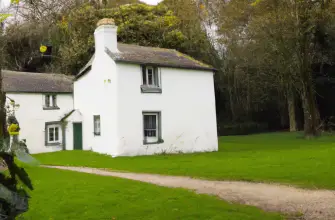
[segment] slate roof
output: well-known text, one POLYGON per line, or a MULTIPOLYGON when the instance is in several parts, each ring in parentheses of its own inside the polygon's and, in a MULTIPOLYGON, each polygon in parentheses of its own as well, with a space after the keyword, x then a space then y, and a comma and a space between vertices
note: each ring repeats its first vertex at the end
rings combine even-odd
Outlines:
MULTIPOLYGON (((116 62, 131 63, 143 65, 155 65, 165 67, 170 67, 188 69, 193 69, 213 71, 216 69, 208 65, 194 59, 173 49, 158 48, 152 47, 147 47, 129 44, 118 43, 117 47, 118 47, 119 52, 112 53, 108 48, 105 48, 105 52, 116 62)), ((91 59, 80 71, 75 78, 78 78, 86 72, 88 68, 92 65, 93 59, 91 59)))
POLYGON ((108 50, 106 51, 111 58, 116 61, 142 64, 153 64, 162 66, 192 69, 213 70, 213 67, 205 64, 175 50, 171 49, 167 49, 150 47, 146 47, 135 45, 118 43, 118 47, 119 53, 112 53, 108 50))
POLYGON ((3 76, 3 83, 5 92, 20 92, 43 93, 73 93, 73 83, 74 77, 68 76, 62 74, 42 73, 19 72, 4 70, 2 70, 3 76))

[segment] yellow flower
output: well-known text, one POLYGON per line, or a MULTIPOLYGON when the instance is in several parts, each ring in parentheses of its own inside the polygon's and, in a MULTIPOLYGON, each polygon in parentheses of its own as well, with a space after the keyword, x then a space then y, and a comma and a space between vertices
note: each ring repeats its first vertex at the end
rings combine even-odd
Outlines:
POLYGON ((18 135, 19 133, 18 129, 19 131, 19 125, 17 124, 12 124, 8 127, 8 131, 10 135, 18 135))

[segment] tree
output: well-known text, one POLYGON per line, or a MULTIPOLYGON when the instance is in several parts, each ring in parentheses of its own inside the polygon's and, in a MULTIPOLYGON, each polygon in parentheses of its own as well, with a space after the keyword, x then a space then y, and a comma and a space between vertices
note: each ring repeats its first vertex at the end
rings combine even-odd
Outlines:
MULTIPOLYGON (((0 215, 2 219, 14 220, 18 216, 28 210, 28 201, 29 197, 25 187, 33 191, 33 187, 29 177, 25 170, 16 164, 15 158, 27 162, 26 159, 30 160, 32 159, 21 147, 18 141, 17 136, 19 132, 19 125, 14 115, 8 115, 8 131, 7 133, 6 112, 5 104, 6 100, 6 96, 3 88, 2 65, 2 60, 4 60, 4 50, 6 43, 1 28, 0 43, 0 59, 1 57, 0 66, 0 158, 3 162, 2 164, 8 168, 9 176, 5 173, 0 173, 0 215), (12 136, 11 141, 7 138, 9 133, 12 136)), ((2 14, 2 23, 9 15, 7 14, 2 14)))
POLYGON ((16 119, 15 114, 15 108, 16 104, 14 100, 11 100, 10 104, 7 109, 7 113, 8 131, 11 137, 10 141, 7 139, 2 138, 0 142, 0 157, 3 161, 1 169, 7 168, 9 175, 3 172, 0 173, 0 215, 2 219, 14 220, 18 216, 27 211, 29 207, 28 203, 29 197, 27 189, 33 190, 33 186, 29 177, 27 173, 24 168, 18 166, 16 159, 22 162, 31 164, 36 161, 28 154, 26 147, 21 144, 18 140, 19 131, 20 131, 19 123, 16 119))
MULTIPOLYGON (((263 46, 259 47, 259 41, 254 37, 252 40, 251 32, 247 25, 251 18, 250 3, 246 1, 231 1, 225 5, 221 9, 216 20, 219 35, 218 44, 220 44, 224 59, 223 71, 222 72, 224 94, 226 94, 227 106, 229 106, 232 123, 240 123, 248 121, 265 121, 261 119, 266 114, 265 110, 270 109, 270 105, 277 105, 277 109, 281 105, 282 101, 278 89, 277 83, 274 83, 275 74, 267 75, 269 69, 269 65, 262 65, 269 61, 268 56, 261 54, 261 49, 263 52, 263 46), (260 54, 259 56, 255 56, 255 53, 260 54)), ((272 112, 272 117, 274 117, 275 112, 272 112)))
POLYGON ((330 9, 329 5, 331 1, 312 1, 288 0, 284 1, 272 0, 258 0, 253 2, 241 0, 234 0, 228 2, 222 6, 222 10, 220 18, 220 31, 229 49, 231 44, 244 51, 242 56, 251 57, 248 61, 248 66, 257 69, 257 73, 264 72, 265 76, 261 78, 263 82, 270 83, 272 88, 276 88, 286 96, 292 130, 296 129, 295 122, 294 95, 296 90, 299 93, 303 103, 305 124, 304 128, 306 137, 317 135, 319 116, 315 98, 314 84, 312 77, 312 65, 315 61, 315 55, 319 53, 318 43, 314 41, 315 37, 317 24, 324 22, 330 9))
MULTIPOLYGON (((51 18, 41 19, 41 16, 25 16, 26 21, 14 23, 8 27, 6 36, 8 41, 7 48, 8 57, 6 67, 12 69, 30 71, 46 71, 59 72, 71 74, 76 73, 88 60, 94 51, 92 50, 94 43, 93 34, 95 27, 97 21, 104 17, 113 17, 119 28, 118 35, 118 41, 125 43, 133 43, 145 46, 163 47, 176 49, 182 52, 204 61, 208 63, 211 59, 211 46, 207 39, 206 32, 202 30, 200 20, 195 17, 191 19, 184 17, 178 17, 171 7, 164 2, 156 6, 149 6, 145 4, 141 4, 121 5, 135 1, 129 0, 107 1, 105 5, 95 1, 74 7, 71 11, 64 8, 61 12, 58 10, 54 13, 48 13, 56 16, 48 16, 51 18), (46 41, 52 43, 53 56, 51 65, 49 67, 44 65, 40 62, 39 53, 37 49, 41 41, 46 41)), ((44 4, 36 4, 44 1, 37 1, 32 4, 26 4, 26 7, 30 6, 29 12, 42 10, 44 4)), ((197 7, 191 7, 190 15, 197 7)))
MULTIPOLYGON (((196 48, 196 42, 192 45, 193 41, 186 36, 180 28, 180 20, 168 7, 163 4, 156 6, 151 6, 144 4, 134 4, 130 5, 123 5, 115 8, 99 9, 89 5, 85 5, 73 11, 62 21, 57 23, 61 36, 58 56, 61 58, 56 62, 61 68, 62 72, 75 73, 86 63, 92 54, 92 49, 94 44, 93 33, 96 27, 96 22, 104 17, 112 17, 118 27, 118 41, 125 43, 136 44, 144 46, 151 46, 177 49, 182 52, 191 52, 191 47, 196 48)), ((207 38, 204 34, 202 38, 207 38)))

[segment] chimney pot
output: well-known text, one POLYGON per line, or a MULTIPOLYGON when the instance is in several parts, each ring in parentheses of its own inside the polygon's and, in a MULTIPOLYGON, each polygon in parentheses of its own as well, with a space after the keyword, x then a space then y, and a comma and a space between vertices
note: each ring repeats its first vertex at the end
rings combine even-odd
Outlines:
POLYGON ((96 54, 103 54, 105 50, 105 48, 107 48, 112 52, 118 52, 117 47, 117 27, 114 22, 114 19, 110 18, 105 18, 103 19, 102 19, 97 22, 97 26, 94 34, 95 38, 95 48, 96 54))
POLYGON ((104 18, 100 20, 97 22, 97 27, 104 25, 115 25, 114 19, 110 18, 104 18))

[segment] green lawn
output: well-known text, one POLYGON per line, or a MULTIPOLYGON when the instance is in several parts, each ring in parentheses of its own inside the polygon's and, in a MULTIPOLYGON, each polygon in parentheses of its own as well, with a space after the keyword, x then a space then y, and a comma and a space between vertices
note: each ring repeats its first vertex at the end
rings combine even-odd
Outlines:
POLYGON ((113 158, 86 151, 66 151, 53 153, 34 155, 42 164, 57 165, 84 166, 102 168, 110 168, 116 170, 174 175, 183 175, 209 179, 230 180, 239 180, 269 182, 277 182, 311 188, 324 188, 335 189, 335 136, 324 136, 320 138, 311 140, 306 140, 298 133, 271 133, 258 135, 222 137, 219 141, 220 148, 219 152, 196 154, 172 155, 165 155, 134 157, 125 157, 113 158))
POLYGON ((124 220, 131 219, 159 220, 164 219, 170 220, 175 219, 185 219, 248 220, 277 220, 285 218, 275 213, 266 213, 256 208, 240 205, 230 204, 211 196, 203 195, 199 195, 183 189, 172 189, 139 182, 121 179, 67 171, 35 167, 36 168, 28 168, 27 171, 32 179, 35 189, 30 194, 32 198, 30 204, 30 208, 28 212, 24 214, 23 219, 36 220, 72 220, 81 219, 85 220, 120 219, 124 220))

